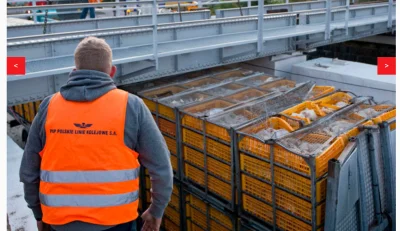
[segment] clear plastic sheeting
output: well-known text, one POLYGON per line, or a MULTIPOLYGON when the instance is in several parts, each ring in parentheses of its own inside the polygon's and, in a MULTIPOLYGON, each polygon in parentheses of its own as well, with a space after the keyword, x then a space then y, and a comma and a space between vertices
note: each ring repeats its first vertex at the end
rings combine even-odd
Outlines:
POLYGON ((178 94, 171 97, 164 98, 164 99, 160 101, 160 103, 167 105, 171 107, 177 107, 203 101, 213 96, 205 94, 204 93, 196 92, 192 92, 190 93, 182 94, 178 94))
POLYGON ((394 105, 388 104, 377 104, 373 102, 367 97, 360 97, 355 104, 352 105, 323 118, 316 122, 311 127, 294 132, 282 138, 277 141, 280 145, 292 152, 302 155, 318 155, 328 147, 335 138, 343 134, 373 118, 381 114, 394 108, 394 105))
POLYGON ((287 130, 283 129, 266 128, 261 130, 254 135, 258 136, 258 137, 263 140, 267 140, 284 136, 285 135, 290 133, 287 130))
POLYGON ((226 113, 212 117, 208 120, 211 122, 228 128, 238 126, 257 118, 265 115, 267 116, 271 116, 278 113, 284 109, 302 102, 307 96, 313 85, 311 82, 307 82, 302 84, 288 92, 276 95, 268 95, 251 103, 246 104, 246 105, 229 110, 226 113))
POLYGON ((246 86, 234 83, 228 83, 226 84, 225 84, 209 88, 210 89, 203 90, 204 93, 216 96, 224 96, 232 94, 241 89, 245 88, 246 86))
POLYGON ((280 79, 278 78, 266 75, 256 75, 258 76, 253 76, 242 79, 238 81, 238 83, 243 84, 250 86, 259 86, 263 84, 271 82, 275 80, 280 79))
POLYGON ((223 112, 224 109, 222 108, 214 108, 210 109, 203 111, 195 113, 194 114, 195 116, 202 117, 209 117, 217 114, 223 112))

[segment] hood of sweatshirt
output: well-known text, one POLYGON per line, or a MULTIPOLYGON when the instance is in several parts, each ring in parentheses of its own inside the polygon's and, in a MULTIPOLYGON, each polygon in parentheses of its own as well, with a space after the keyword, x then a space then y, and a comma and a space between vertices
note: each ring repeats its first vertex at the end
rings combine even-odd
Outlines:
POLYGON ((91 70, 77 70, 70 73, 68 81, 65 85, 60 88, 60 93, 66 100, 73 101, 83 102, 88 101, 92 101, 100 97, 110 91, 116 88, 115 83, 109 75, 102 72, 91 70))

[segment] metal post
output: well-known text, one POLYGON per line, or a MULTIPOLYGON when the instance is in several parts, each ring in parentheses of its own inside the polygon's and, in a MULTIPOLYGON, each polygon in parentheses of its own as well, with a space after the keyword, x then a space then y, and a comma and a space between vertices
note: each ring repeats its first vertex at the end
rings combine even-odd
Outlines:
POLYGON ((272 143, 270 143, 270 157, 271 163, 270 161, 271 185, 272 186, 271 188, 273 211, 273 231, 277 230, 276 229, 276 202, 275 189, 274 172, 274 144, 272 143))
POLYGON ((203 7, 202 0, 198 0, 198 8, 202 8, 203 7))
MULTIPOLYGON (((116 16, 120 16, 121 15, 120 12, 120 7, 118 4, 116 7, 116 16)), ((115 2, 119 2, 119 0, 115 0, 115 2)))
POLYGON ((349 8, 350 0, 346 0, 346 7, 345 20, 345 24, 346 36, 348 36, 348 30, 349 14, 349 8))
POLYGON ((182 18, 181 11, 180 1, 178 1, 178 11, 180 19, 180 22, 182 22, 182 18))
POLYGON ((317 199, 316 201, 317 196, 317 192, 316 188, 317 184, 316 179, 317 181, 316 168, 316 159, 314 158, 310 158, 307 160, 305 159, 308 164, 310 169, 311 183, 311 197, 312 217, 312 229, 313 231, 317 230, 317 211, 316 213, 317 207, 317 199))
MULTIPOLYGON (((36 10, 34 10, 32 11, 33 17, 34 24, 35 23, 37 23, 37 19, 36 10)), ((32 0, 32 6, 36 6, 36 0, 32 0)))
POLYGON ((338 195, 339 187, 339 181, 340 175, 341 165, 339 161, 335 159, 331 159, 328 163, 328 169, 327 186, 330 190, 327 191, 326 196, 326 214, 329 214, 329 216, 326 216, 325 225, 325 230, 336 230, 337 208, 338 195))
POLYGON ((392 146, 390 138, 390 132, 389 125, 386 121, 381 124, 380 136, 381 134, 380 140, 381 138, 381 147, 384 166, 384 171, 385 187, 386 209, 386 211, 390 213, 394 212, 392 205, 394 205, 393 201, 395 193, 394 188, 393 176, 392 163, 392 146))
POLYGON ((378 166, 376 158, 378 157, 376 148, 375 147, 374 137, 372 132, 374 131, 370 130, 369 130, 367 134, 368 140, 368 144, 369 156, 371 173, 372 181, 372 187, 373 199, 375 210, 375 216, 378 225, 381 224, 382 220, 382 213, 379 183, 378 175, 377 170, 378 172, 378 166))
POLYGON ((157 4, 156 0, 153 0, 152 9, 152 15, 153 33, 153 57, 155 62, 156 70, 158 70, 158 49, 157 44, 158 40, 157 35, 157 4))
POLYGON ((327 0, 326 3, 326 21, 325 36, 325 40, 329 40, 330 39, 330 35, 331 31, 330 32, 331 15, 331 0, 327 0))
POLYGON ((248 0, 247 3, 247 7, 251 7, 251 0, 248 0))
POLYGON ((367 147, 363 147, 363 141, 362 143, 360 139, 366 139, 366 135, 363 131, 357 138, 356 143, 357 141, 357 161, 358 169, 359 185, 360 185, 359 189, 360 197, 359 201, 360 221, 360 230, 363 231, 367 231, 369 226, 368 221, 366 206, 366 200, 367 202, 366 193, 366 178, 365 180, 366 172, 367 170, 363 168, 362 159, 363 158, 362 153, 367 147))
POLYGON ((259 56, 262 51, 263 43, 263 18, 264 4, 264 0, 258 0, 258 30, 257 47, 257 52, 259 56))
POLYGON ((393 4, 393 0, 389 0, 388 9, 388 23, 387 25, 390 30, 392 27, 392 18, 393 4))
POLYGON ((285 3, 288 4, 289 2, 289 0, 286 0, 285 3))

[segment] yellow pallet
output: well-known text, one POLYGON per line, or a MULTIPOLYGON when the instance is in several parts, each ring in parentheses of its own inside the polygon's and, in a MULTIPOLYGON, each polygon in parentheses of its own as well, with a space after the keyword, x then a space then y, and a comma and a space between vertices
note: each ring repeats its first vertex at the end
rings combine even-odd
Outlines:
POLYGON ((177 147, 176 140, 164 135, 163 136, 166 142, 168 148, 171 153, 176 155, 177 153, 177 147))
POLYGON ((165 119, 161 118, 159 118, 159 128, 161 131, 174 137, 176 137, 176 124, 165 119))
POLYGON ((335 91, 335 87, 333 86, 314 86, 308 98, 308 100, 313 100, 318 98, 322 96, 335 91))
POLYGON ((281 79, 282 80, 278 80, 264 84, 260 86, 259 87, 259 88, 267 91, 267 92, 271 92, 270 89, 282 86, 287 86, 293 88, 296 86, 296 82, 291 80, 281 79))
MULTIPOLYGON (((183 109, 183 112, 188 113, 194 114, 204 112, 214 108, 226 108, 230 106, 235 105, 234 104, 224 100, 219 99, 215 99, 207 102, 201 103, 197 105, 193 106, 183 109)), ((185 114, 182 119, 182 125, 184 125, 200 131, 203 131, 203 120, 192 116, 187 114, 185 114)))
POLYGON ((312 121, 308 118, 304 118, 291 115, 294 113, 299 113, 304 110, 307 109, 312 110, 316 113, 317 117, 318 118, 322 117, 326 115, 326 113, 321 110, 318 105, 310 101, 306 101, 304 102, 299 104, 295 106, 285 110, 282 112, 280 113, 289 117, 297 119, 302 120, 307 124, 310 124, 312 121))
POLYGON ((232 102, 239 103, 246 101, 248 101, 265 95, 268 93, 252 88, 251 89, 247 89, 231 95, 224 97, 224 99, 225 99, 232 102))

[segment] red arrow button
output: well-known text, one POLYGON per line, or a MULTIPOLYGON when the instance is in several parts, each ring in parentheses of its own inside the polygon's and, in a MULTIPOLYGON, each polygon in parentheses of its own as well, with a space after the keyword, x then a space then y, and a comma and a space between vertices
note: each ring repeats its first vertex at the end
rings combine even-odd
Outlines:
POLYGON ((396 58, 394 57, 378 57, 378 62, 377 71, 378 75, 395 75, 396 73, 396 58))
POLYGON ((25 57, 7 57, 7 75, 25 75, 26 71, 25 68, 25 57))

